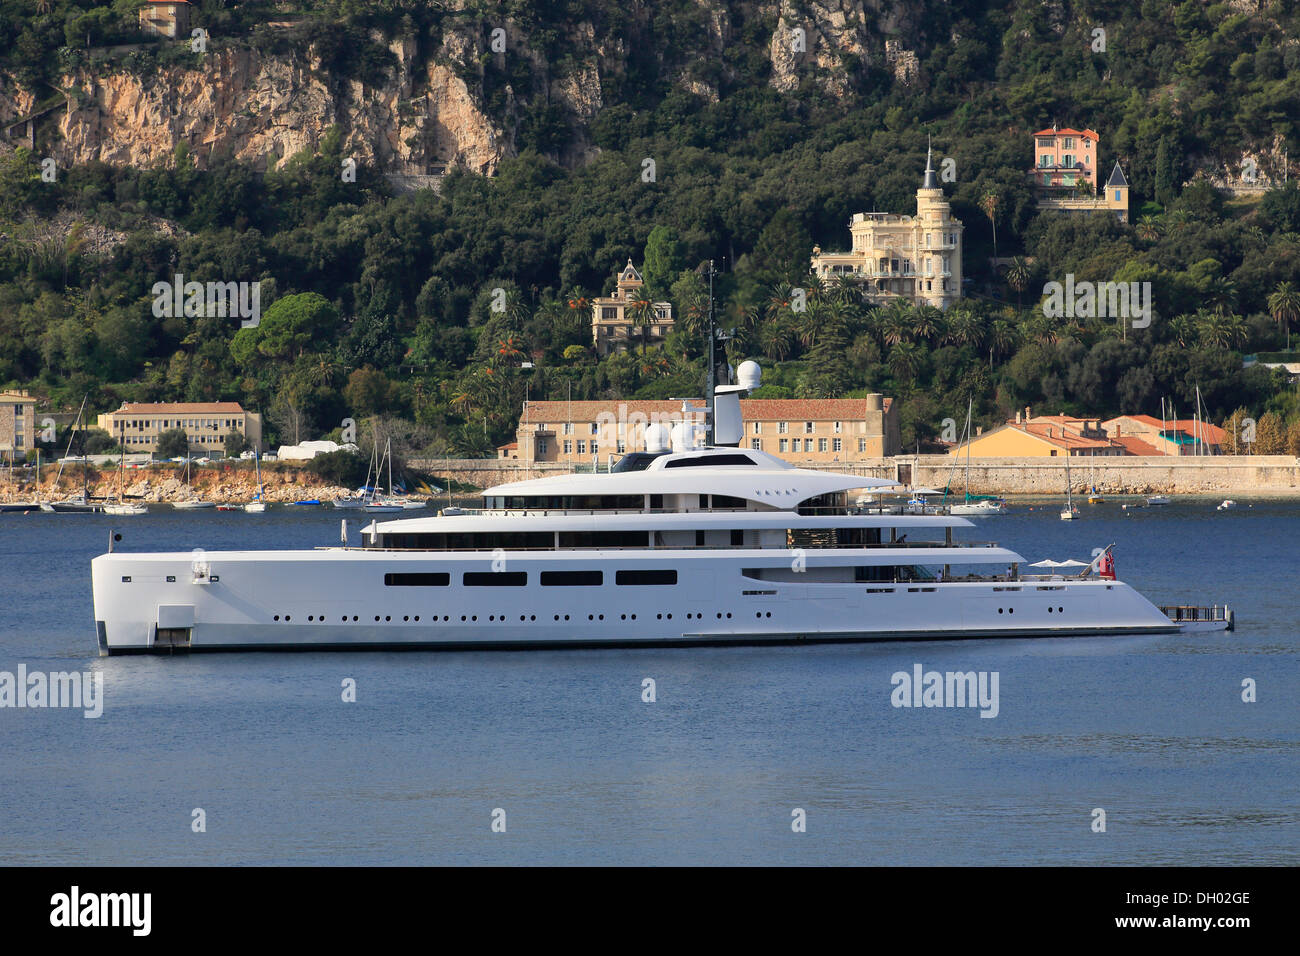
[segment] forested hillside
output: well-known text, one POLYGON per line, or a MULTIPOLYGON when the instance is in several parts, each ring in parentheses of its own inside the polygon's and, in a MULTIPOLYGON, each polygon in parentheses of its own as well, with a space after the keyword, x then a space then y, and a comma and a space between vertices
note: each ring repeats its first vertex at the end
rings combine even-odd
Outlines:
POLYGON ((1156 410, 1163 395, 1190 410, 1197 386, 1215 421, 1242 407, 1260 421, 1260 450, 1300 450, 1300 400, 1281 372, 1243 367, 1243 355, 1286 351, 1300 323, 1300 129, 1300 21, 1294 1, 1217 4, 961 0, 916 2, 448 2, 196 3, 194 23, 208 31, 205 50, 139 38, 134 1, 0 0, 0 121, 8 124, 57 103, 33 122, 33 150, 20 123, 0 145, 0 380, 75 407, 86 392, 99 411, 125 400, 235 400, 268 413, 272 433, 306 419, 314 438, 372 414, 404 423, 406 451, 480 455, 512 437, 522 399, 698 395, 702 381, 703 261, 716 260, 730 359, 760 358, 767 370, 764 396, 831 396, 883 391, 902 402, 905 447, 926 442, 973 397, 981 422, 1001 421, 1020 407, 1101 415, 1156 410), (812 247, 845 248, 853 212, 913 213, 928 139, 955 175, 944 186, 965 229, 966 301, 951 309, 868 308, 849 286, 819 288, 807 274, 812 247), (1102 170, 1119 161, 1133 187, 1129 225, 1104 214, 1038 213, 1026 172, 1033 164, 1032 132, 1053 124, 1098 130, 1102 170), (661 346, 599 360, 591 348, 590 305, 629 258, 643 266, 652 294, 673 301, 679 329, 661 346), (1115 320, 1046 319, 1038 303, 1046 281, 1151 281, 1155 312, 1149 329, 1124 329, 1115 320), (202 282, 261 282, 261 325, 241 331, 237 318, 155 316, 153 286, 178 274, 202 282), (114 91, 156 110, 138 132, 154 151, 133 155, 110 131, 131 123, 114 91), (448 163, 439 191, 396 193, 384 174, 448 163), (167 90, 194 90, 220 83, 223 113, 167 90), (257 100, 259 76, 288 83, 276 102, 257 100), (810 289, 808 311, 792 311, 790 287, 810 289), (290 111, 292 123, 260 127, 265 111, 290 111), (808 52, 791 49, 800 29, 808 52))

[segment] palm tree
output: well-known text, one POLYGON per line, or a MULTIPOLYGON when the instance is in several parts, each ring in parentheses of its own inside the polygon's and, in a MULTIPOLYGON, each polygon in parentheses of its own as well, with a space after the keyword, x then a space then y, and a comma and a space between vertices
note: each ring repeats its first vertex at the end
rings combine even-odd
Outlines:
POLYGON ((646 350, 650 325, 658 318, 654 306, 649 297, 643 296, 628 303, 627 311, 634 327, 641 330, 641 349, 643 356, 646 350))
POLYGON ((795 336, 785 319, 777 317, 766 321, 760 329, 759 342, 765 356, 773 361, 782 361, 789 357, 794 348, 795 336))
POLYGON ((36 0, 35 7, 37 13, 42 15, 48 13, 50 8, 50 0, 36 0))
POLYGON ((955 307, 950 309, 947 318, 947 331, 945 337, 945 341, 952 345, 963 346, 979 347, 982 341, 983 335, 982 323, 974 313, 963 307, 955 307))
POLYGON ((890 352, 888 363, 897 378, 905 382, 914 379, 921 366, 922 356, 920 347, 911 341, 902 341, 895 345, 890 352))
POLYGON ((992 227, 993 239, 994 258, 997 259, 996 238, 996 217, 1000 204, 1000 199, 994 191, 990 190, 979 199, 979 205, 989 219, 992 227))
POLYGON ((880 321, 885 345, 894 346, 901 342, 909 340, 913 332, 913 325, 910 304, 904 299, 900 297, 893 299, 883 311, 880 321))
POLYGON ((1140 218, 1135 226, 1135 230, 1138 237, 1144 241, 1152 242, 1159 238, 1161 231, 1161 222, 1159 218, 1149 215, 1145 215, 1140 218))
POLYGON ((989 346, 990 356, 990 368, 992 368, 995 356, 1008 354, 1014 350, 1019 340, 1018 332, 1014 324, 1004 317, 999 317, 991 324, 986 341, 989 346))
POLYGON ((922 305, 914 310, 913 328, 917 338, 928 343, 942 336, 945 330, 945 323, 944 318, 940 310, 930 305, 922 305))
POLYGON ((1211 348, 1227 351, 1244 342, 1249 334, 1240 316, 1236 315, 1217 307, 1214 311, 1199 310, 1197 314, 1197 327, 1202 343, 1211 348))
POLYGON ((1015 256, 1007 268, 1006 275, 1008 286, 1017 292, 1018 311, 1022 310, 1022 295, 1029 282, 1031 275, 1030 267, 1023 256, 1015 256))
POLYGON ((1290 281, 1283 281, 1278 283, 1274 292, 1270 294, 1267 300, 1267 306, 1271 315, 1278 323, 1280 328, 1285 328, 1287 336, 1287 350, 1290 350, 1290 325, 1300 319, 1300 294, 1290 281))

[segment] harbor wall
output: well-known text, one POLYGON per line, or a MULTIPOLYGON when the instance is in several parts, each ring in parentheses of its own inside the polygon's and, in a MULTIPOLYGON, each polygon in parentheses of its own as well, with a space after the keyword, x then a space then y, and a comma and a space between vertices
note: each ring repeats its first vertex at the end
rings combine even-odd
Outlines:
MULTIPOLYGON (((1300 497, 1300 459, 1290 456, 1212 456, 1206 457, 1128 456, 1070 459, 1071 481, 1075 492, 1083 492, 1093 485, 1107 494, 1294 494, 1300 497)), ((1065 491, 1065 459, 1035 458, 972 458, 970 464, 970 492, 980 494, 1058 495, 1065 491)), ((912 455, 812 466, 818 469, 892 480, 916 487, 944 488, 950 481, 953 489, 964 491, 965 463, 944 455, 912 455)), ((523 464, 515 460, 487 459, 430 459, 410 461, 412 467, 482 488, 498 484, 546 476, 587 471, 564 463, 523 464)))

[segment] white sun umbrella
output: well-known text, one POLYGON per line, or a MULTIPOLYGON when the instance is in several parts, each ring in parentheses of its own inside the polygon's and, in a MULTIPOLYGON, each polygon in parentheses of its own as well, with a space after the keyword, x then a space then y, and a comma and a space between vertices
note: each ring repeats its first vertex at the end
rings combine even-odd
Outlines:
POLYGON ((942 495, 944 492, 939 490, 928 488, 921 488, 917 489, 912 489, 911 494, 918 496, 942 495))
POLYGON ((1050 559, 1045 559, 1041 561, 1032 563, 1031 562, 1030 567, 1043 567, 1054 568, 1077 567, 1087 567, 1091 565, 1087 562, 1084 562, 1072 559, 1068 559, 1063 561, 1057 561, 1050 559))

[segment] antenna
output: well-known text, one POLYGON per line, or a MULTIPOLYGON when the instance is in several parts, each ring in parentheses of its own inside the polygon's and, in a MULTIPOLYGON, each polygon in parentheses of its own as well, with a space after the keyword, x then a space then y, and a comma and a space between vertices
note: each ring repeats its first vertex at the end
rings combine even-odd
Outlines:
POLYGON ((716 337, 713 283, 716 272, 712 258, 709 262, 707 275, 709 279, 708 322, 708 365, 706 385, 706 407, 709 412, 706 435, 706 443, 711 446, 714 444, 714 393, 716 385, 716 372, 715 351, 716 337))

